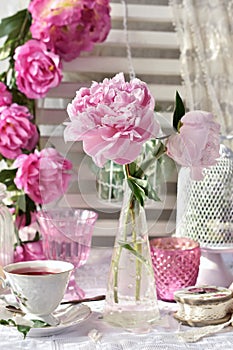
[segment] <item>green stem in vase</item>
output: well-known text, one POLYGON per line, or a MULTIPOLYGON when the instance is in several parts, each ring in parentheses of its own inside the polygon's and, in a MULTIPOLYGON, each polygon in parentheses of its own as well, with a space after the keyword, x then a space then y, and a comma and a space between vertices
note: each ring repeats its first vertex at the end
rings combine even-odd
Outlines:
MULTIPOLYGON (((113 282, 114 288, 114 302, 117 303, 118 303, 118 273, 120 258, 123 247, 124 249, 124 244, 123 246, 119 241, 119 247, 115 248, 117 249, 116 259, 115 257, 113 264, 114 272, 113 282)), ((128 207, 127 214, 124 224, 124 234, 123 243, 126 244, 127 240, 127 226, 129 213, 129 209, 128 207)))
MULTIPOLYGON (((130 209, 132 221, 132 234, 134 249, 137 253, 141 255, 142 251, 141 242, 138 242, 137 239, 136 225, 135 214, 134 207, 135 209, 135 210, 139 210, 140 209, 136 208, 135 207, 137 204, 132 199, 131 205, 133 205, 133 209, 130 205, 130 209)), ((135 291, 135 298, 136 300, 140 300, 140 294, 141 282, 141 278, 142 262, 136 257, 136 263, 135 261, 136 267, 136 272, 135 291)))
MULTIPOLYGON (((142 260, 137 257, 141 255, 142 251, 142 247, 141 242, 137 242, 136 219, 135 214, 135 210, 140 210, 140 205, 135 197, 133 192, 130 197, 129 204, 127 210, 127 215, 125 216, 124 229, 124 233, 123 237, 122 242, 118 242, 119 244, 113 264, 114 274, 113 273, 114 298, 114 302, 117 303, 119 302, 118 293, 118 273, 119 265, 122 249, 127 249, 131 252, 134 252, 135 257, 136 261, 136 270, 135 293, 135 299, 140 300, 141 276, 142 264, 142 260), (130 232, 132 239, 129 245, 127 242, 127 224, 131 221, 132 232, 130 232)), ((125 167, 125 173, 127 178, 131 177, 130 176, 129 167, 128 163, 125 167)))
MULTIPOLYGON (((116 254, 115 258, 113 262, 113 267, 114 271, 113 276, 113 286, 114 302, 117 303, 119 302, 118 293, 118 273, 120 258, 122 250, 124 246, 119 242, 119 247, 116 248, 116 254)), ((124 235, 123 242, 126 243, 127 241, 127 226, 129 211, 128 209, 124 224, 124 235)), ((125 169, 125 173, 127 177, 127 171, 129 171, 125 169)))
POLYGON ((120 246, 116 249, 118 249, 116 257, 113 262, 114 274, 113 280, 114 292, 114 302, 117 303, 119 302, 118 297, 118 270, 120 258, 121 253, 122 249, 122 246, 120 246))
POLYGON ((126 249, 135 256, 135 297, 136 301, 140 301, 142 267, 144 266, 151 271, 148 261, 142 256, 143 248, 143 242, 138 240, 137 229, 137 219, 136 210, 140 215, 140 206, 144 207, 146 197, 155 200, 160 200, 155 191, 149 183, 145 174, 146 170, 158 159, 164 154, 165 150, 164 145, 160 143, 154 152, 152 157, 142 162, 139 168, 135 162, 124 165, 125 178, 127 179, 127 183, 131 191, 131 193, 127 207, 123 207, 126 211, 126 215, 124 215, 123 230, 123 236, 121 241, 116 242, 120 245, 115 248, 115 258, 113 262, 113 286, 114 302, 119 303, 118 283, 119 275, 119 267, 122 249, 126 249), (131 229, 130 236, 130 242, 127 241, 127 226, 130 222, 131 229))
MULTIPOLYGON (((141 281, 142 263, 137 257, 136 260, 136 282, 135 293, 135 297, 137 301, 140 300, 141 281)), ((138 243, 137 241, 135 249, 141 256, 142 251, 142 247, 141 243, 138 243)))
MULTIPOLYGON (((132 194, 132 198, 130 201, 129 209, 131 213, 132 227, 132 234, 134 249, 141 257, 142 250, 142 246, 140 241, 139 243, 138 240, 136 228, 136 223, 135 210, 139 210, 137 211, 140 212, 140 205, 136 198, 135 198, 134 194, 132 194)), ((139 260, 136 255, 135 257, 136 261, 135 260, 136 267, 136 271, 135 292, 135 298, 136 300, 140 300, 141 279, 142 264, 141 260, 139 260)), ((125 166, 127 176, 129 179, 130 175, 129 165, 125 166)))

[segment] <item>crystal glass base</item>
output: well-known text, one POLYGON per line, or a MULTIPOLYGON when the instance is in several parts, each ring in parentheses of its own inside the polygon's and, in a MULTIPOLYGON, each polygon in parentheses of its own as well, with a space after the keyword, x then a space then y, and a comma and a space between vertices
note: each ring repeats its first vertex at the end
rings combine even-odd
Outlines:
POLYGON ((120 306, 116 305, 107 305, 105 309, 104 316, 104 320, 113 325, 123 327, 123 328, 138 332, 145 332, 149 330, 152 325, 156 323, 159 319, 160 315, 159 315, 157 303, 153 304, 153 300, 141 301, 138 306, 134 304, 136 303, 132 299, 132 306, 130 300, 127 300, 127 306, 122 306, 125 303, 120 302, 120 306))

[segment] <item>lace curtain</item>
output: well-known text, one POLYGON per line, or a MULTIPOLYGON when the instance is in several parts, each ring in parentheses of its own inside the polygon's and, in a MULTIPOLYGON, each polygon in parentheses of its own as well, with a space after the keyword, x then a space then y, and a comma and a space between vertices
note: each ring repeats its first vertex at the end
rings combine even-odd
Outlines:
POLYGON ((222 134, 228 138, 228 144, 232 149, 233 141, 233 61, 233 1, 211 0, 170 0, 170 5, 173 11, 174 21, 179 40, 181 53, 182 79, 183 77, 186 93, 186 106, 190 109, 200 109, 210 111, 215 115, 217 121, 221 124, 222 134))

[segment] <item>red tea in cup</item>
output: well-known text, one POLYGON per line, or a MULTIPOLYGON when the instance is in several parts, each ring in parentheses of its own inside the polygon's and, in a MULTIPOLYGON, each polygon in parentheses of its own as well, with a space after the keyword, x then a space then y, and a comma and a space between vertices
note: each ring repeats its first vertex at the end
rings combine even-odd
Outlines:
POLYGON ((45 269, 29 268, 19 268, 21 269, 16 269, 11 271, 12 274, 29 275, 46 275, 55 274, 61 272, 60 270, 49 270, 45 269))

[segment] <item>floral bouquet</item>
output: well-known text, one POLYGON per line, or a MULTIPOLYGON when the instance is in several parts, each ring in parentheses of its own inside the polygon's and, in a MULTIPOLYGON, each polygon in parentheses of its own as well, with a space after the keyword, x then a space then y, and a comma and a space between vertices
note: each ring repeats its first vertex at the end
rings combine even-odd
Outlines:
POLYGON ((19 230, 30 227, 36 220, 36 212, 44 204, 48 204, 62 196, 67 189, 72 175, 72 163, 52 147, 41 150, 39 144, 40 138, 39 131, 36 125, 35 106, 35 100, 45 97, 50 89, 59 85, 63 77, 62 70, 63 60, 69 61, 79 56, 82 51, 91 51, 94 44, 105 40, 111 27, 109 0, 82 0, 78 1, 68 0, 34 0, 29 3, 28 8, 20 11, 12 16, 3 19, 0 24, 0 37, 6 37, 0 52, 0 60, 7 60, 8 66, 6 70, 0 73, 0 181, 6 185, 8 193, 7 203, 14 217, 16 230, 16 243, 15 260, 27 260, 44 257, 41 248, 40 234, 36 232, 33 241, 38 243, 34 244, 30 241, 23 242, 19 230))
POLYGON ((111 79, 106 79, 101 83, 93 82, 90 88, 81 88, 67 108, 70 121, 66 123, 64 134, 65 141, 83 141, 83 149, 93 160, 98 167, 102 167, 110 160, 118 164, 123 164, 126 183, 123 203, 119 221, 119 227, 115 242, 114 249, 110 271, 104 316, 107 321, 128 328, 139 328, 144 325, 155 322, 158 318, 158 312, 154 279, 148 241, 148 236, 144 206, 146 198, 159 200, 157 193, 149 181, 147 171, 155 161, 165 154, 180 165, 191 168, 191 177, 195 180, 200 180, 204 177, 202 172, 204 168, 214 165, 219 155, 219 138, 220 126, 214 122, 212 114, 204 111, 193 111, 185 114, 185 109, 178 92, 176 98, 176 106, 173 117, 173 124, 174 132, 170 135, 161 135, 161 129, 154 112, 154 100, 146 84, 137 78, 133 79, 129 82, 125 80, 122 72, 111 79), (140 156, 144 144, 151 139, 156 139, 160 141, 154 143, 155 147, 149 158, 140 156))

